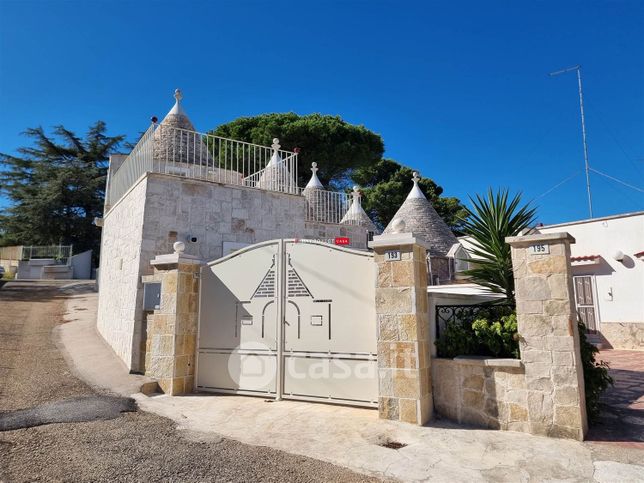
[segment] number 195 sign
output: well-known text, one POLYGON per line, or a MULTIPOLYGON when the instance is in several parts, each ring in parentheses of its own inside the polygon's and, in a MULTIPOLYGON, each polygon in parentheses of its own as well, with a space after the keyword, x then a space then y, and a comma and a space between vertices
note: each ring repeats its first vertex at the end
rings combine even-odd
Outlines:
POLYGON ((549 245, 547 244, 535 244, 530 246, 529 251, 530 255, 538 255, 549 254, 550 252, 549 245))

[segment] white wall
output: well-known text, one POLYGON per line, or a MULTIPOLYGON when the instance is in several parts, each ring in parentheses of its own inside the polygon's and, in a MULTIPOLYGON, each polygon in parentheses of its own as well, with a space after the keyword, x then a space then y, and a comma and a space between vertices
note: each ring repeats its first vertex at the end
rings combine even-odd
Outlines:
POLYGON ((97 327, 103 337, 130 369, 135 368, 139 351, 134 349, 134 333, 140 329, 142 312, 136 308, 141 305, 142 295, 141 277, 143 264, 147 265, 150 260, 141 260, 141 246, 147 182, 144 177, 104 216, 100 263, 100 282, 97 327))
POLYGON ((644 260, 633 255, 644 250, 644 212, 631 216, 617 217, 593 221, 549 226, 538 229, 543 233, 568 232, 577 240, 571 247, 571 256, 601 255, 600 265, 573 265, 573 275, 595 275, 597 289, 600 327, 602 323, 617 322, 644 323, 644 260), (613 256, 619 249, 626 255, 623 262, 616 261, 613 256))

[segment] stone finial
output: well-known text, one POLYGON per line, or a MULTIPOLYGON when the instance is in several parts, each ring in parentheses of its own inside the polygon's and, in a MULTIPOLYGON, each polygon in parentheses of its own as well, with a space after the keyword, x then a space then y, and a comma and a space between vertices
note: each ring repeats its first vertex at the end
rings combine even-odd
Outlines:
POLYGON ((281 145, 279 143, 279 138, 274 138, 273 141, 273 143, 271 147, 274 149, 272 150, 278 151, 281 147, 281 145))
POLYGON ((181 241, 178 241, 173 244, 173 248, 176 254, 182 254, 185 250, 185 243, 181 241))
POLYGON ((322 184, 317 176, 317 170, 318 172, 317 164, 316 162, 312 162, 311 168, 312 174, 311 178, 307 185, 305 189, 308 188, 323 189, 323 185, 322 184))
POLYGON ((408 195, 407 199, 413 198, 426 199, 426 198, 422 192, 418 184, 420 180, 419 174, 416 170, 415 172, 414 170, 412 180, 414 184, 413 185, 412 189, 408 195))
MULTIPOLYGON (((182 107, 180 101, 184 98, 181 90, 177 88, 174 92, 175 103, 171 110, 169 111, 168 115, 172 114, 181 116, 185 117, 182 125, 172 126, 177 127, 184 129, 193 130, 195 129, 187 118, 186 114, 182 107)), ((167 123, 168 116, 167 115, 162 123, 167 123)))
POLYGON ((406 227, 406 224, 404 220, 400 218, 395 218, 391 223, 392 233, 394 234, 403 233, 406 227))

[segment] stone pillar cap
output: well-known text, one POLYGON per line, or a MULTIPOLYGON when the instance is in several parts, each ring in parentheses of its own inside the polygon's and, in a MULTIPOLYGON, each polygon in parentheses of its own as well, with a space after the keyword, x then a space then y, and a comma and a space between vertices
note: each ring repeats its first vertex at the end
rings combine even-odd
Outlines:
POLYGON ((418 245, 428 250, 430 249, 430 243, 423 238, 414 233, 392 233, 390 234, 386 234, 374 236, 372 241, 367 244, 371 248, 378 248, 394 246, 418 245))
POLYGON ((196 256, 189 255, 184 253, 178 253, 177 252, 170 254, 158 255, 149 263, 153 266, 166 265, 175 265, 180 263, 185 264, 203 264, 204 262, 196 256))
POLYGON ((556 233, 541 233, 522 236, 506 237, 504 241, 512 246, 519 246, 533 244, 539 242, 547 242, 568 241, 572 244, 576 242, 575 238, 567 232, 558 232, 556 233))

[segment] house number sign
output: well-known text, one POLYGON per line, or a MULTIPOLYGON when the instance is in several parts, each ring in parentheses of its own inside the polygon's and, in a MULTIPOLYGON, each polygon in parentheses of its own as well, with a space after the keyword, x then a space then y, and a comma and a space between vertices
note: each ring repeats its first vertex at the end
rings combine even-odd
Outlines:
POLYGON ((532 255, 537 255, 548 254, 550 253, 550 249, 548 244, 535 244, 530 246, 529 253, 532 255))
POLYGON ((394 251, 386 251, 385 254, 385 260, 388 261, 400 261, 401 259, 401 253, 398 249, 394 251))

